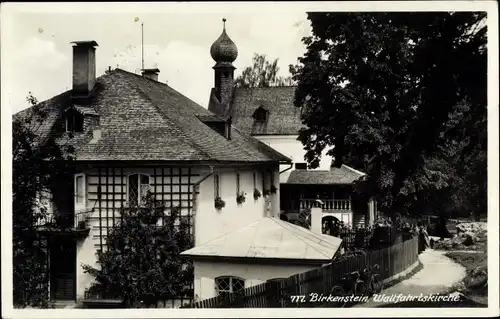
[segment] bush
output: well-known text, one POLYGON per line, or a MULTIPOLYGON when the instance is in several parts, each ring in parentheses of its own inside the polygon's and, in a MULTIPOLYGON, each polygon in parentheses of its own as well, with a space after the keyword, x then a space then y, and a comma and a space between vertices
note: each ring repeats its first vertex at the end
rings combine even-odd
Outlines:
POLYGON ((152 304, 159 300, 185 295, 190 292, 190 285, 193 280, 193 269, 191 264, 180 258, 179 254, 183 251, 192 247, 192 241, 189 221, 180 215, 180 209, 173 207, 169 213, 159 217, 164 220, 161 226, 144 223, 145 217, 150 217, 149 221, 158 218, 159 205, 154 201, 152 193, 147 194, 145 208, 134 207, 122 210, 122 223, 115 226, 109 231, 107 242, 108 249, 98 254, 99 269, 88 265, 83 266, 85 272, 95 276, 95 283, 88 289, 88 294, 101 296, 101 298, 121 296, 129 307, 136 307, 142 304, 152 304))
POLYGON ((476 302, 487 304, 488 288, 488 275, 487 254, 485 253, 449 252, 445 255, 466 268, 466 277, 456 286, 457 290, 466 296, 466 297, 471 298, 476 302))

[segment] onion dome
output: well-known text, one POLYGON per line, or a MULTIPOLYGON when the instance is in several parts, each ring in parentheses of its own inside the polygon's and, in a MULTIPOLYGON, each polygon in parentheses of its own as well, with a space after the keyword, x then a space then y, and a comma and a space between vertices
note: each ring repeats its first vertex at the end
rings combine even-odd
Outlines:
POLYGON ((235 43, 231 40, 227 34, 225 28, 225 24, 226 20, 224 17, 223 21, 223 31, 219 38, 213 43, 210 49, 210 53, 213 59, 217 62, 222 62, 231 63, 235 61, 238 55, 238 51, 235 43))

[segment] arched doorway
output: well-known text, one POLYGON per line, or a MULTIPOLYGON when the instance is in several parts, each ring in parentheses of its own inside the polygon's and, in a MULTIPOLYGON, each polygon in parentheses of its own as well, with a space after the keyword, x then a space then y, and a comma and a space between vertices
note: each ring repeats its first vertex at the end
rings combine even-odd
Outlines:
POLYGON ((334 216, 330 215, 327 215, 322 218, 323 233, 326 234, 334 236, 338 236, 338 233, 340 225, 340 220, 334 216))

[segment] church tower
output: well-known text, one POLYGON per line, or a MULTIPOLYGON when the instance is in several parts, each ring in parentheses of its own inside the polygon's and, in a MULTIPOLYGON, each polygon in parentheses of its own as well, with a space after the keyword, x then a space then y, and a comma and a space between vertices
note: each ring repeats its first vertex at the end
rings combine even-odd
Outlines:
POLYGON ((221 36, 211 45, 210 52, 211 56, 216 63, 213 68, 214 70, 215 80, 213 93, 219 105, 225 110, 227 110, 231 100, 234 84, 234 72, 235 68, 232 63, 235 61, 238 55, 238 51, 236 45, 227 35, 225 25, 226 20, 224 17, 223 22, 223 30, 221 36))

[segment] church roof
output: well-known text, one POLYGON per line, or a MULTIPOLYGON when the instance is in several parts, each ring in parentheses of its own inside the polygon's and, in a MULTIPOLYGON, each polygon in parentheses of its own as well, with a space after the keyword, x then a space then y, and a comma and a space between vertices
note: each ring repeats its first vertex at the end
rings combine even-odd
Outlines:
POLYGON ((89 143, 92 138, 92 132, 77 134, 72 138, 62 130, 64 126, 63 111, 73 104, 70 90, 14 115, 14 117, 24 117, 34 113, 34 109, 47 111, 47 115, 36 133, 40 142, 52 137, 59 143, 74 146, 76 159, 93 161, 104 160, 150 160, 173 161, 258 162, 290 161, 287 157, 255 139, 242 133, 233 126, 231 130, 231 139, 226 138, 202 122, 198 117, 213 117, 213 113, 199 105, 167 85, 120 69, 116 69, 96 79, 96 92, 90 103, 81 109, 86 113, 91 111, 99 114, 100 139, 95 143, 89 143))
MULTIPOLYGON (((225 117, 232 116, 233 124, 246 134, 257 135, 297 135, 299 131, 303 126, 300 116, 300 108, 293 106, 294 98, 295 86, 287 86, 285 87, 269 87, 247 88, 235 88, 233 98, 231 103, 229 109, 225 111, 225 117), (253 117, 254 112, 260 107, 264 107, 269 113, 265 122, 260 122, 253 117)), ((215 102, 208 106, 210 110, 217 112, 215 102)))
POLYGON ((339 248, 342 241, 340 238, 322 234, 317 234, 305 228, 271 217, 265 217, 244 227, 183 252, 182 251, 181 255, 193 257, 191 258, 212 257, 241 258, 280 259, 303 261, 308 261, 327 262, 331 260, 339 248))
POLYGON ((349 167, 343 164, 340 168, 332 167, 328 170, 313 170, 297 169, 292 171, 289 176, 286 184, 315 185, 329 185, 352 184, 356 180, 365 175, 365 174, 361 172, 349 167))

